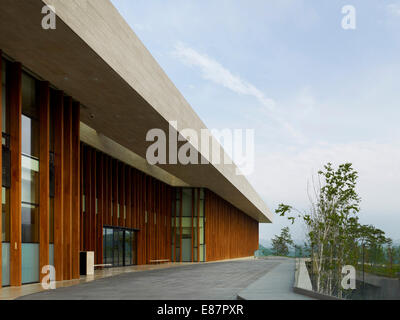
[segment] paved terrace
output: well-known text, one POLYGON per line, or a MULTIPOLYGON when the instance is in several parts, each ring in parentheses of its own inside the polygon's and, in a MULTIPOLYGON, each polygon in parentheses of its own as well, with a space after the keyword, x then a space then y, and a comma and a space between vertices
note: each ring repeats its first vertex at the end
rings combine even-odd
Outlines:
MULTIPOLYGON (((107 299, 127 299, 140 300, 144 299, 165 300, 224 300, 237 299, 237 294, 252 284, 258 289, 251 295, 251 299, 307 299, 300 295, 295 295, 292 290, 294 275, 294 259, 270 258, 272 259, 249 259, 199 264, 191 264, 178 267, 172 267, 139 272, 129 272, 73 286, 46 291, 21 297, 20 299, 31 300, 63 300, 68 299, 81 300, 94 299, 98 300, 107 299), (262 296, 264 291, 260 289, 259 280, 270 295, 262 296), (273 295, 274 290, 278 295, 273 295), (272 277, 266 277, 270 273, 272 277)), ((248 294, 247 288, 244 294, 248 294)))

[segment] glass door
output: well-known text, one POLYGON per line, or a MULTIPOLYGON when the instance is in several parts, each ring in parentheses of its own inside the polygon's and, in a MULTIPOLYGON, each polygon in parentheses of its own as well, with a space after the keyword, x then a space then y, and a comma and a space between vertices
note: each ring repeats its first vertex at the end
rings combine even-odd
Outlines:
POLYGON ((103 227, 103 258, 104 263, 114 267, 127 266, 136 264, 136 234, 135 230, 121 228, 107 227, 103 227))

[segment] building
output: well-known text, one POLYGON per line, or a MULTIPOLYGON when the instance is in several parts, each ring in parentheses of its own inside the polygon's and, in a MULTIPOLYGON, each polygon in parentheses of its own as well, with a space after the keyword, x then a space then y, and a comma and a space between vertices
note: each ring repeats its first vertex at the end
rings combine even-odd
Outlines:
POLYGON ((159 260, 200 262, 251 256, 258 247, 258 223, 271 222, 272 216, 265 204, 243 176, 235 174, 236 165, 192 164, 170 164, 151 166, 145 160, 147 147, 146 134, 151 128, 160 128, 166 132, 170 129, 169 121, 177 121, 177 132, 187 127, 200 132, 205 126, 141 42, 108 0, 67 1, 61 0, 2 0, 0 4, 0 24, 2 129, 2 209, 0 223, 2 234, 0 284, 15 286, 40 281, 42 266, 55 265, 57 281, 79 278, 79 251, 95 251, 95 263, 116 266, 151 263, 159 260), (55 6, 57 17, 55 29, 43 29, 44 5, 55 6))

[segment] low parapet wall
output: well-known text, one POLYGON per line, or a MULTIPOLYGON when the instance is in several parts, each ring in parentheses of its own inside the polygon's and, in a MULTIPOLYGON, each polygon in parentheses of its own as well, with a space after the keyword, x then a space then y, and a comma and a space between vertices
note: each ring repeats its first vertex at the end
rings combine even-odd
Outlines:
POLYGON ((312 287, 312 283, 307 269, 306 262, 308 259, 304 258, 300 258, 296 260, 295 283, 294 284, 293 291, 296 293, 311 297, 312 298, 322 300, 344 300, 339 298, 323 294, 313 291, 312 287))

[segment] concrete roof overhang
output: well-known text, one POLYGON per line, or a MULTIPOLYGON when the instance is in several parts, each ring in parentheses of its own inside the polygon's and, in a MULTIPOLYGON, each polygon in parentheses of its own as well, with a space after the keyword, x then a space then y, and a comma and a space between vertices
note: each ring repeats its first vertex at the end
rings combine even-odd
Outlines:
MULTIPOLYGON (((84 106, 81 110, 81 121, 88 126, 144 159, 150 143, 144 138, 150 129, 159 128, 168 133, 169 127, 168 121, 178 121, 178 131, 190 127, 198 132, 206 127, 168 77, 109 0, 0 0, 0 48, 3 52, 21 63, 33 72, 81 102, 84 106), (54 6, 57 14, 56 30, 44 30, 40 24, 43 18, 42 7, 46 4, 54 6)), ((223 164, 191 165, 175 165, 158 165, 163 171, 175 177, 186 185, 208 188, 259 222, 272 222, 272 213, 244 176, 235 174, 236 166, 223 164)))

